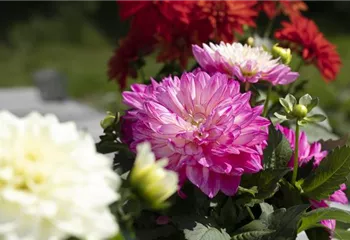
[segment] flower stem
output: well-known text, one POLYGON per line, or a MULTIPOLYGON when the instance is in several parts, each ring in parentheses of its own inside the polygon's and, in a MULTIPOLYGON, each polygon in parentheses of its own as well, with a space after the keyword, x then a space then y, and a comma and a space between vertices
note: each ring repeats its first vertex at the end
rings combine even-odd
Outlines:
POLYGON ((146 82, 146 76, 144 70, 144 69, 142 66, 139 70, 139 72, 141 76, 143 82, 146 82))
POLYGON ((273 26, 275 18, 275 17, 270 20, 264 33, 264 37, 267 38, 270 36, 273 26))
POLYGON ((271 83, 268 88, 268 89, 264 105, 263 116, 264 117, 266 117, 268 112, 269 103, 272 87, 271 83))
POLYGON ((297 177, 298 167, 299 163, 298 161, 299 139, 300 127, 297 119, 296 124, 295 138, 294 159, 294 165, 292 179, 292 184, 294 185, 296 181, 297 177))
POLYGON ((255 220, 255 217, 249 206, 246 206, 246 209, 248 213, 252 219, 253 220, 255 220))

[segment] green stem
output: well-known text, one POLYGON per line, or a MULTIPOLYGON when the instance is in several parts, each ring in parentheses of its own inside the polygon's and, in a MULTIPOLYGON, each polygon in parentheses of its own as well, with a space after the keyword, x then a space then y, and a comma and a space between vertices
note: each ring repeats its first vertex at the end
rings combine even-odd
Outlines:
POLYGON ((268 38, 271 33, 273 26, 275 18, 272 18, 269 22, 266 29, 264 33, 264 37, 267 38, 268 38))
POLYGON ((255 220, 255 217, 250 208, 251 207, 246 206, 246 209, 248 213, 252 219, 253 220, 255 220))
POLYGON ((300 127, 297 119, 296 123, 295 138, 294 159, 294 165, 292 179, 292 184, 294 185, 296 181, 297 177, 299 161, 298 163, 298 157, 299 143, 299 139, 300 127))
POLYGON ((264 117, 266 117, 268 112, 269 102, 271 94, 272 86, 272 84, 270 84, 268 88, 268 89, 264 105, 263 116, 264 117))
POLYGON ((140 76, 141 74, 142 82, 146 82, 147 79, 146 78, 145 71, 144 73, 144 69, 142 66, 139 70, 140 76))

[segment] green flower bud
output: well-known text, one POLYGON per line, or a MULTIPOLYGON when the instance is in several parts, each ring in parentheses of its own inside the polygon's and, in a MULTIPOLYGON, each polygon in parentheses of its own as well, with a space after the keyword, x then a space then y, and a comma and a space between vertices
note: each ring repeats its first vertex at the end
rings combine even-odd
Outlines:
POLYGON ((253 37, 249 37, 247 40, 247 44, 250 46, 254 46, 254 38, 253 37))
POLYGON ((300 104, 296 104, 293 108, 292 114, 297 118, 300 119, 302 119, 307 116, 308 112, 307 107, 303 106, 305 105, 300 104))
POLYGON ((110 113, 108 110, 107 115, 104 119, 100 121, 100 126, 104 129, 105 129, 111 126, 114 122, 118 123, 119 122, 120 114, 118 111, 117 115, 116 117, 111 111, 110 113), (117 117, 117 120, 116 118, 117 117))
POLYGON ((274 58, 276 58, 280 57, 280 58, 284 64, 289 64, 291 61, 292 57, 291 50, 288 48, 283 48, 278 46, 278 44, 275 44, 272 49, 272 54, 274 58))
POLYGON ((107 115, 104 119, 100 121, 100 124, 103 129, 105 129, 112 125, 115 119, 115 116, 107 115))
POLYGON ((167 205, 166 204, 165 201, 172 195, 176 192, 178 183, 178 176, 175 172, 168 170, 164 168, 168 163, 168 159, 163 159, 156 161, 154 155, 151 150, 151 147, 149 143, 142 143, 137 146, 137 154, 134 165, 131 171, 129 180, 132 188, 136 190, 138 195, 153 209, 160 209, 167 205))

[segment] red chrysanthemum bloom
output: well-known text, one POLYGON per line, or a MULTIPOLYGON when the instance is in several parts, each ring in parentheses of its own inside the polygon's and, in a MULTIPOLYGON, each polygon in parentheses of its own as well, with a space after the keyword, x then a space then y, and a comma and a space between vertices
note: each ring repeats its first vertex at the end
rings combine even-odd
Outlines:
POLYGON ((193 18, 198 21, 199 25, 199 29, 209 28, 205 31, 210 32, 210 38, 214 40, 220 41, 231 42, 235 40, 234 33, 243 33, 243 26, 245 25, 255 27, 255 19, 258 14, 257 10, 255 9, 256 1, 198 1, 195 6, 193 10, 193 18))
POLYGON ((184 32, 183 33, 173 34, 171 40, 169 41, 163 38, 160 38, 159 41, 160 50, 156 60, 159 62, 170 62, 178 60, 180 64, 180 66, 184 69, 186 68, 188 63, 188 59, 192 56, 192 50, 191 45, 193 41, 191 39, 191 34, 184 32))
POLYGON ((131 31, 137 31, 142 36, 153 36, 158 33, 168 40, 171 38, 171 29, 175 27, 181 27, 181 25, 189 23, 188 14, 190 13, 192 4, 182 1, 174 1, 165 0, 161 1, 116 1, 119 5, 119 13, 122 20, 125 20, 132 17, 131 26, 131 31))
POLYGON ((116 50, 114 54, 109 61, 108 65, 109 67, 108 71, 108 75, 110 79, 115 79, 118 83, 121 89, 124 89, 126 86, 128 76, 135 78, 137 77, 137 71, 135 65, 140 55, 151 52, 153 48, 155 43, 154 39, 150 38, 140 38, 140 36, 134 35, 129 35, 128 37, 120 41, 120 46, 116 50))
POLYGON ((301 11, 306 11, 308 8, 305 2, 296 0, 294 1, 259 1, 258 5, 258 9, 262 11, 267 15, 269 19, 273 19, 274 18, 282 13, 287 16, 293 17, 301 15, 301 11))
POLYGON ((294 51, 300 53, 303 59, 308 63, 315 64, 320 71, 322 75, 327 82, 335 79, 340 69, 341 61, 338 53, 337 53, 335 45, 329 42, 319 30, 316 24, 312 20, 302 17, 295 17, 291 18, 291 22, 282 22, 283 29, 279 30, 275 33, 275 37, 279 40, 283 41, 287 45, 294 51))

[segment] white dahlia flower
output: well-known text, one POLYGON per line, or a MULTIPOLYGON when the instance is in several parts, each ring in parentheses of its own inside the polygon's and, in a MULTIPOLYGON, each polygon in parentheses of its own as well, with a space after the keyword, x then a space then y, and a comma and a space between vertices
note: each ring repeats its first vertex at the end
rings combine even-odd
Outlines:
POLYGON ((148 204, 151 208, 156 209, 160 209, 167 206, 165 200, 175 193, 178 187, 178 177, 177 173, 170 170, 164 169, 168 164, 168 159, 164 158, 157 161, 153 152, 152 152, 150 143, 144 142, 137 145, 137 154, 134 165, 131 171, 130 176, 130 181, 132 186, 137 190, 139 194, 148 204))
POLYGON ((41 116, 40 114, 33 113, 21 119, 4 110, 0 115, 0 239, 13 240, 51 240, 66 239, 71 236, 86 239, 105 239, 114 235, 118 232, 118 226, 115 219, 109 210, 108 206, 119 198, 116 190, 120 184, 120 178, 111 170, 111 160, 96 152, 92 137, 82 132, 78 131, 74 123, 59 123, 56 117, 52 115, 41 116))

